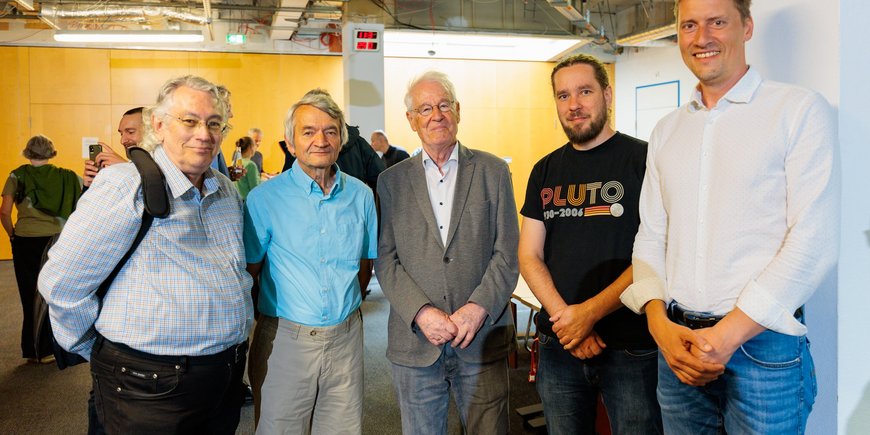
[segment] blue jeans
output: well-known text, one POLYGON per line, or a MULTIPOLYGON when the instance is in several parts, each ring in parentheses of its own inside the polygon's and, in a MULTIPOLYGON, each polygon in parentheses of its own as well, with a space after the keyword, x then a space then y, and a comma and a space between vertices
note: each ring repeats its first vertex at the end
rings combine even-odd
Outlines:
POLYGON ((584 360, 576 358, 563 348, 557 338, 542 334, 539 338, 539 365, 536 382, 537 389, 542 401, 549 434, 594 434, 598 395, 601 394, 609 417, 612 434, 662 434, 661 416, 656 398, 657 349, 633 350, 616 350, 606 349, 595 358, 584 360))
POLYGON ((694 387, 681 383, 668 366, 663 356, 659 355, 659 377, 658 394, 666 433, 675 435, 730 434, 803 434, 817 391, 814 366, 806 337, 789 336, 768 330, 748 341, 736 351, 726 366, 726 371, 720 378, 703 387, 694 387))
POLYGON ((441 356, 434 364, 428 367, 409 367, 392 364, 393 382, 400 408, 403 434, 409 435, 446 434, 449 399, 451 389, 465 433, 478 435, 497 434, 507 434, 509 430, 508 402, 509 398, 509 378, 506 358, 482 364, 463 361, 449 345, 444 345, 441 356))

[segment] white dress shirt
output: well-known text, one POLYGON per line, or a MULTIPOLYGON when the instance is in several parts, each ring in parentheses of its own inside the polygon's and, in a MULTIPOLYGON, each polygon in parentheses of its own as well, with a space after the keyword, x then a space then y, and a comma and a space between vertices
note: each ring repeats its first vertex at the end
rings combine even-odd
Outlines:
POLYGON ((438 227, 443 245, 446 245, 447 238, 450 222, 456 183, 458 163, 458 144, 454 145, 448 161, 439 169, 425 150, 422 161, 426 178, 429 197, 438 227))
POLYGON ((785 334, 804 335, 807 328, 792 315, 836 268, 839 236, 840 180, 835 117, 827 102, 817 93, 794 86, 765 80, 751 67, 738 83, 710 109, 704 106, 698 89, 690 102, 662 119, 653 131, 648 148, 647 168, 640 200, 641 224, 633 247, 634 283, 621 296, 623 303, 638 313, 650 299, 675 300, 686 309, 724 315, 738 307, 763 327, 785 334))

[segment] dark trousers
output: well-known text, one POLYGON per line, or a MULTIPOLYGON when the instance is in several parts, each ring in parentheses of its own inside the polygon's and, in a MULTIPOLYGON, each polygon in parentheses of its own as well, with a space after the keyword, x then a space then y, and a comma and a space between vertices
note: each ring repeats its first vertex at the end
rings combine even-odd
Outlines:
POLYGON ((99 337, 91 355, 91 367, 96 413, 107 434, 129 433, 144 434, 234 434, 239 423, 244 391, 242 376, 245 370, 246 342, 214 355, 194 357, 151 355, 99 337))
POLYGON ((41 266, 41 260, 44 249, 51 237, 28 237, 16 236, 12 241, 13 265, 23 312, 23 320, 21 338, 21 349, 23 358, 42 358, 53 354, 52 335, 50 328, 46 324, 40 333, 38 344, 36 343, 34 319, 34 303, 37 292, 37 281, 41 266))

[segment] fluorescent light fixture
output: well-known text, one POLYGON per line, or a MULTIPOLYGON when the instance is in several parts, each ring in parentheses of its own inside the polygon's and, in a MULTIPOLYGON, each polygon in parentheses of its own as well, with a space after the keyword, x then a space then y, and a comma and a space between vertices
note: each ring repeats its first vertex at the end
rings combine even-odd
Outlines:
POLYGON ((665 25, 642 32, 617 38, 616 44, 626 46, 640 46, 661 45, 663 44, 652 43, 654 41, 675 35, 677 31, 675 23, 670 23, 665 25))
POLYGON ((154 31, 146 30, 112 31, 59 30, 55 32, 54 39, 61 42, 88 42, 111 43, 188 43, 203 42, 204 38, 200 31, 154 31))
POLYGON ((474 34, 451 32, 423 32, 388 30, 384 32, 384 57, 409 57, 492 60, 548 61, 556 59, 566 52, 586 44, 589 40, 578 38, 552 38, 487 34, 474 34))
POLYGON ((22 7, 30 11, 35 11, 32 0, 15 0, 16 3, 22 7))

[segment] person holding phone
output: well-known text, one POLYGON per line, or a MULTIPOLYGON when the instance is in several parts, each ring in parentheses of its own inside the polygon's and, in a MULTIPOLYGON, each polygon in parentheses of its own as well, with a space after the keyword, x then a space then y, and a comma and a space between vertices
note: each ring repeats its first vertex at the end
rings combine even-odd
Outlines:
MULTIPOLYGON (((118 154, 105 143, 100 142, 89 146, 91 150, 90 159, 85 162, 83 177, 83 183, 85 190, 89 187, 99 170, 104 167, 119 163, 128 162, 125 158, 118 154)), ((143 107, 140 106, 129 110, 123 114, 119 124, 118 131, 121 137, 121 143, 125 149, 138 145, 142 141, 143 122, 142 117, 143 107)))

